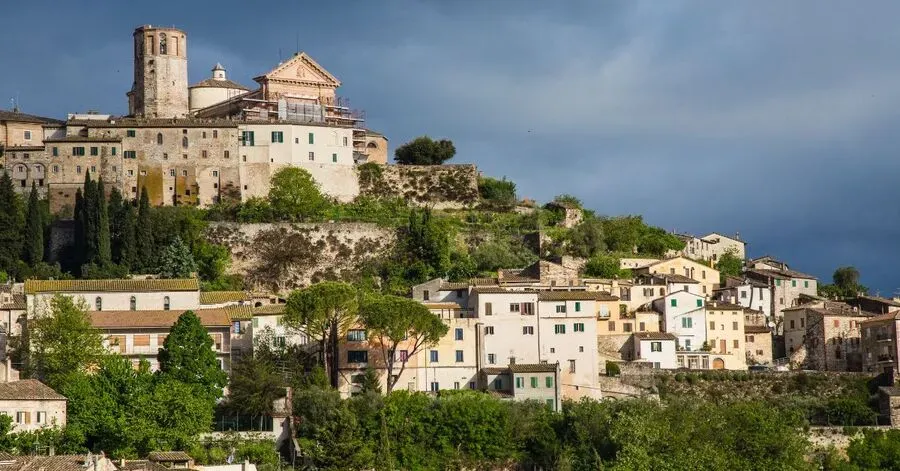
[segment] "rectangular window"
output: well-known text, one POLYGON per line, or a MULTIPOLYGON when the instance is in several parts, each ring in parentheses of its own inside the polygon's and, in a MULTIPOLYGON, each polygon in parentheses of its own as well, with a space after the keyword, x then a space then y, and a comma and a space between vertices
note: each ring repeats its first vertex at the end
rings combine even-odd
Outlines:
POLYGON ((365 350, 351 350, 347 352, 347 359, 348 363, 367 363, 368 359, 368 352, 365 350))
POLYGON ((511 313, 516 313, 520 312, 520 304, 518 303, 511 303, 509 309, 511 313))
POLYGON ((491 353, 490 352, 487 356, 488 365, 489 364, 496 364, 496 355, 491 353))
POLYGON ((407 362, 408 360, 408 351, 406 350, 400 350, 399 353, 399 361, 402 362, 407 362))
POLYGON ((242 131, 241 142, 243 146, 254 146, 255 142, 254 131, 242 131))
POLYGON ((489 303, 485 303, 485 315, 489 316, 492 315, 492 303, 488 302, 489 303))
POLYGON ((517 389, 525 388, 524 387, 524 378, 522 377, 517 376, 515 379, 515 384, 517 389))
POLYGON ((710 321, 709 324, 709 330, 715 330, 715 323, 714 321, 710 321))
POLYGON ((437 382, 431 382, 430 385, 430 391, 433 392, 438 392, 439 390, 439 383, 437 382))
POLYGON ((777 279, 775 281, 776 286, 781 286, 781 280, 777 279))
POLYGON ((555 313, 564 313, 566 312, 566 308, 565 304, 560 304, 562 305, 556 305, 555 311, 557 312, 555 313))
POLYGON ((545 386, 548 388, 552 388, 554 383, 553 378, 552 376, 549 376, 545 377, 545 386))
POLYGON ((332 162, 335 163, 337 162, 337 155, 338 154, 334 153, 332 155, 332 162))
POLYGON ((581 310, 581 303, 579 302, 575 302, 574 307, 575 305, 575 312, 580 312, 581 310))
POLYGON ((312 145, 313 143, 314 145, 314 133, 310 133, 312 132, 308 133, 308 144, 312 145))
POLYGON ((682 328, 692 328, 692 318, 688 317, 684 317, 683 319, 682 317, 682 328))
POLYGON ((738 322, 733 322, 733 330, 738 330, 738 322))
POLYGON ((804 288, 809 288, 809 282, 805 280, 804 283, 804 288))
POLYGON ((112 156, 116 156, 117 154, 117 149, 114 145, 112 148, 111 146, 111 154, 112 156))
POLYGON ((557 334, 565 334, 566 329, 564 328, 566 327, 565 324, 556 324, 554 327, 556 335, 557 334))
POLYGON ((90 147, 90 154, 91 156, 95 156, 99 155, 99 148, 97 147, 90 147))
POLYGON ((464 333, 462 328, 456 328, 455 331, 455 340, 459 341, 463 340, 464 336, 464 333))
POLYGON ((537 388, 538 386, 538 378, 533 376, 530 379, 531 388, 537 388))
POLYGON ((651 342, 651 352, 661 352, 662 350, 662 342, 651 342))
POLYGON ((232 333, 235 334, 240 334, 241 332, 241 325, 240 321, 233 321, 232 329, 232 333))
POLYGON ((281 131, 272 131, 271 134, 271 139, 272 143, 283 143, 283 132, 281 131))
POLYGON ((793 319, 789 321, 790 328, 793 329, 795 328, 795 322, 793 319))
POLYGON ((76 166, 76 172, 77 174, 81 174, 82 172, 82 167, 80 166, 76 166))
POLYGON ((135 159, 136 157, 136 151, 124 151, 123 156, 123 158, 128 159, 135 159))
POLYGON ((202 150, 201 153, 201 157, 204 158, 208 158, 208 151, 206 150, 202 150))
POLYGON ((569 364, 569 373, 575 373, 576 371, 576 360, 572 359, 573 360, 568 360, 569 364))
POLYGON ((75 156, 84 156, 85 154, 85 148, 83 147, 73 147, 72 150, 72 155, 75 156))
POLYGON ((703 305, 703 300, 701 299, 697 299, 696 302, 697 307, 702 307, 703 305))
POLYGON ((493 335, 494 333, 494 326, 486 326, 485 325, 484 330, 485 335, 493 335))
POLYGON ((126 133, 126 137, 136 137, 136 131, 134 130, 127 130, 126 133))
POLYGON ((670 300, 670 306, 673 307, 677 307, 677 299, 674 299, 674 298, 670 300))
POLYGON ((645 322, 640 322, 639 325, 639 330, 642 332, 646 331, 645 322))
POLYGON ((58 147, 52 147, 52 156, 57 157, 58 155, 58 147))
POLYGON ((428 290, 423 290, 423 300, 425 301, 429 301, 430 299, 430 291, 428 290))
POLYGON ((740 292, 740 296, 743 300, 744 299, 747 297, 747 291, 743 290, 741 291, 740 292))
POLYGON ((456 350, 455 355, 455 359, 457 363, 460 363, 464 361, 464 351, 462 350, 456 350))
POLYGON ((733 341, 733 348, 737 349, 738 347, 739 349, 739 340, 735 339, 733 341))
POLYGON ((460 388, 460 382, 456 381, 458 382, 454 382, 454 388, 455 390, 459 390, 460 388))
POLYGON ((430 362, 435 363, 439 362, 439 357, 438 352, 437 350, 430 350, 430 362))
POLYGON ((624 323, 623 326, 623 331, 627 333, 633 332, 632 331, 632 324, 630 323, 624 323))
POLYGON ((150 343, 150 334, 135 334, 133 337, 133 345, 136 347, 149 347, 150 343))
POLYGON ((314 161, 315 157, 315 153, 311 151, 308 154, 308 160, 313 161, 314 161))
POLYGON ((523 335, 533 335, 534 333, 534 327, 532 326, 524 326, 522 327, 523 335))
POLYGON ((583 323, 575 323, 573 326, 573 331, 576 332, 584 332, 585 330, 584 331, 585 328, 583 323))
POLYGON ((225 152, 224 150, 224 155, 223 155, 225 159, 231 158, 230 157, 230 152, 226 150, 225 152))
POLYGON ((343 145, 344 147, 348 146, 348 137, 344 136, 343 139, 343 145))
POLYGON ((792 280, 792 287, 796 287, 797 286, 797 282, 796 280, 792 280))
POLYGON ((217 130, 213 130, 213 138, 217 138, 218 136, 218 132, 217 130))
POLYGON ((347 338, 348 341, 366 341, 366 331, 362 329, 353 329, 348 331, 347 338))
POLYGON ((30 141, 32 138, 32 132, 28 130, 24 131, 24 140, 26 140, 30 141))
POLYGON ((610 332, 615 332, 616 330, 616 325, 615 321, 610 321, 608 324, 608 328, 610 332))
POLYGON ((525 315, 533 315, 534 313, 534 303, 528 302, 530 303, 522 303, 522 314, 525 315))
POLYGON ((42 424, 46 424, 47 420, 47 413, 44 411, 38 411, 37 414, 37 422, 35 423, 42 424))

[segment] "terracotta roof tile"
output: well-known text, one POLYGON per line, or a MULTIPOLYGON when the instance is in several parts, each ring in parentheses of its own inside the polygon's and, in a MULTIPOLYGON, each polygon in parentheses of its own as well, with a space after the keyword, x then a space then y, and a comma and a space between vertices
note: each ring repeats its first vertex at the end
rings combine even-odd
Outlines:
POLYGON ((249 88, 228 79, 219 79, 209 78, 193 84, 188 88, 218 88, 235 89, 247 91, 251 91, 249 88))
POLYGON ((24 289, 26 294, 65 292, 154 292, 177 291, 199 291, 199 283, 197 279, 189 279, 116 279, 94 280, 26 280, 24 289))
POLYGON ((149 460, 154 461, 188 461, 193 459, 186 452, 182 451, 158 451, 156 452, 150 452, 148 456, 149 460))
POLYGON ((51 118, 42 117, 19 112, 16 111, 0 110, 0 121, 10 121, 34 123, 40 124, 49 123, 63 123, 63 121, 51 118))
POLYGON ((457 290, 468 289, 469 285, 469 282, 445 282, 440 285, 439 289, 443 291, 452 291, 457 290))
POLYGON ((554 363, 522 364, 517 363, 515 364, 509 364, 508 369, 513 373, 528 373, 551 372, 556 372, 558 369, 558 364, 554 363))
POLYGON ((540 291, 538 299, 542 301, 555 301, 578 300, 602 300, 606 301, 611 300, 618 300, 616 296, 611 296, 607 293, 594 291, 540 291))
POLYGON ((26 379, 13 382, 0 383, 0 400, 66 400, 66 398, 48 386, 35 379, 26 379))
POLYGON ((76 135, 67 136, 58 138, 49 138, 44 140, 45 143, 68 142, 120 142, 123 140, 119 137, 88 137, 76 135))
POLYGON ((257 316, 260 315, 264 316, 267 315, 281 315, 285 313, 285 304, 268 304, 260 306, 253 308, 253 315, 257 316))
POLYGON ((0 463, 0 470, 5 471, 37 471, 41 470, 46 471, 87 471, 91 467, 84 464, 88 461, 88 457, 84 455, 63 455, 45 456, 40 455, 36 456, 11 456, 11 462, 7 461, 0 463))
MULTIPOLYGON (((139 328, 170 328, 185 311, 181 310, 170 311, 159 310, 155 311, 89 311, 93 327, 98 329, 111 330, 139 328)), ((205 327, 222 327, 231 325, 230 317, 226 309, 205 309, 193 311, 205 327)))
POLYGON ((219 304, 229 302, 249 301, 252 299, 249 293, 245 291, 204 291, 200 293, 200 304, 219 304))
POLYGON ((744 333, 771 333, 771 329, 766 326, 752 325, 744 325, 744 333))
POLYGON ((458 303, 448 302, 433 302, 435 303, 428 302, 424 302, 423 305, 430 309, 461 309, 461 307, 458 303))
POLYGON ((633 334, 635 338, 642 340, 676 340, 676 336, 674 334, 663 332, 640 332, 633 334))
POLYGON ((242 320, 248 320, 252 319, 253 315, 253 308, 248 305, 234 305, 230 306, 227 306, 223 308, 231 321, 242 320))
POLYGON ((711 301, 706 304, 707 310, 725 310, 744 311, 744 307, 739 305, 726 302, 715 301, 711 301))

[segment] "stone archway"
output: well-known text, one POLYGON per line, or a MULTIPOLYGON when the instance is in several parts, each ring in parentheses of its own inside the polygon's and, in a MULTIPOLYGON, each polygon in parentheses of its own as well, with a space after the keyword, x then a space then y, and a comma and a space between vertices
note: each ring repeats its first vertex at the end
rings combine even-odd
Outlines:
POLYGON ((712 368, 715 370, 720 370, 725 369, 725 363, 723 359, 719 358, 715 358, 712 363, 712 368))

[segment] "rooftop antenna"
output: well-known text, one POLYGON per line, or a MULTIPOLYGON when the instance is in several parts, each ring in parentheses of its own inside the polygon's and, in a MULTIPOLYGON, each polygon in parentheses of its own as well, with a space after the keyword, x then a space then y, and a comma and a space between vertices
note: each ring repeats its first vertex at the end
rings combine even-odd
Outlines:
POLYGON ((296 31, 296 48, 295 52, 298 53, 300 52, 299 37, 299 31, 296 31))
POLYGON ((278 51, 279 57, 279 63, 283 62, 282 51, 280 47, 279 47, 278 51))

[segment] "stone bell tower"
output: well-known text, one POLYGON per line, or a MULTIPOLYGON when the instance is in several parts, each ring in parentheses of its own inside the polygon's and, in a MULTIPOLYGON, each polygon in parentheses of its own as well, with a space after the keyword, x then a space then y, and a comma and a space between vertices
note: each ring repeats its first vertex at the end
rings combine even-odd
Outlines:
POLYGON ((165 118, 186 117, 188 113, 187 49, 185 33, 179 29, 144 25, 134 30, 134 81, 131 91, 127 94, 129 102, 129 114, 136 117, 155 118, 165 118))

